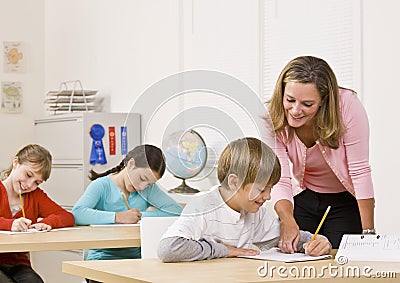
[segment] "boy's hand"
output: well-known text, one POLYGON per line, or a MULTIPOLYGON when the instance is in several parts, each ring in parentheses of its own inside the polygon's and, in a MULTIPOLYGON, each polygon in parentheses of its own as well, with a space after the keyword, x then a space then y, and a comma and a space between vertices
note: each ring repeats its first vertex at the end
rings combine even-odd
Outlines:
POLYGON ((130 210, 122 212, 116 212, 115 217, 115 223, 129 224, 133 223, 133 224, 138 222, 141 218, 142 214, 141 213, 138 209, 134 208, 130 209, 130 210))
POLYGON ((32 222, 31 220, 23 217, 17 219, 15 219, 12 224, 11 231, 16 232, 22 232, 27 231, 32 222))
POLYGON ((326 238, 321 236, 317 236, 315 240, 303 244, 303 247, 305 251, 305 254, 312 256, 318 256, 322 255, 329 254, 331 249, 331 246, 329 242, 326 238))
POLYGON ((53 228, 49 225, 44 223, 36 223, 31 225, 30 224, 29 228, 35 229, 39 231, 49 231, 53 228))
POLYGON ((238 248, 231 246, 226 245, 226 246, 228 249, 228 257, 246 256, 254 256, 259 254, 259 251, 257 250, 242 248, 238 248))

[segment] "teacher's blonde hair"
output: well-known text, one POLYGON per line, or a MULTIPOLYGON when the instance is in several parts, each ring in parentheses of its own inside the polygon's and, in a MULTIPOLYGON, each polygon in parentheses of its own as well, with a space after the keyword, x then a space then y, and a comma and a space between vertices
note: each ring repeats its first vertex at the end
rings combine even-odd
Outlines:
MULTIPOLYGON (((278 134, 284 130, 288 125, 284 110, 283 101, 285 87, 287 83, 292 82, 304 83, 305 84, 311 83, 315 85, 319 93, 322 103, 317 112, 315 118, 315 131, 322 144, 335 149, 339 147, 339 138, 345 133, 345 129, 339 107, 339 88, 335 74, 326 61, 317 57, 309 56, 302 56, 293 59, 287 64, 281 72, 276 83, 272 97, 267 103, 270 116, 276 133, 278 134)), ((289 136, 292 137, 293 131, 289 126, 289 136)))

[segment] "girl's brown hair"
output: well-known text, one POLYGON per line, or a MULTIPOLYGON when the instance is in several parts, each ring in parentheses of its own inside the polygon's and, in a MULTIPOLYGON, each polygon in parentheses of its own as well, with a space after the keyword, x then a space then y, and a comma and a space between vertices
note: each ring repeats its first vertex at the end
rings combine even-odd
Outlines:
MULTIPOLYGON (((40 169, 42 179, 45 181, 49 178, 51 171, 52 161, 52 157, 49 151, 43 147, 37 144, 28 144, 22 148, 16 153, 15 157, 19 164, 27 164, 27 163, 38 166, 40 169)), ((13 168, 12 164, 11 166, 1 172, 1 179, 3 180, 7 178, 10 174, 13 168)))

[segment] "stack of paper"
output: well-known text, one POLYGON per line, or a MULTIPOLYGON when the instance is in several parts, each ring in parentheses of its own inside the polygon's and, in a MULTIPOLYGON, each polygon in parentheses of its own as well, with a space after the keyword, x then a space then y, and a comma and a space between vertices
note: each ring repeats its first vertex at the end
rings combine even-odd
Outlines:
POLYGON ((53 114, 59 114, 69 112, 98 112, 102 110, 103 98, 97 96, 97 91, 91 90, 62 90, 58 91, 49 91, 46 96, 45 103, 47 106, 47 110, 53 112, 53 114))

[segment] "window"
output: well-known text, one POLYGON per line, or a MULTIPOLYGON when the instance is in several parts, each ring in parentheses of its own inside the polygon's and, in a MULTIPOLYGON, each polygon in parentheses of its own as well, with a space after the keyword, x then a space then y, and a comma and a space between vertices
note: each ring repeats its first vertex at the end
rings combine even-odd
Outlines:
POLYGON ((287 62, 298 56, 305 55, 312 55, 326 60, 336 74, 340 86, 350 88, 362 94, 362 73, 361 22, 361 0, 264 0, 263 5, 263 25, 261 49, 262 66, 261 71, 262 83, 261 90, 263 99, 267 100, 272 94, 278 75, 287 62))

